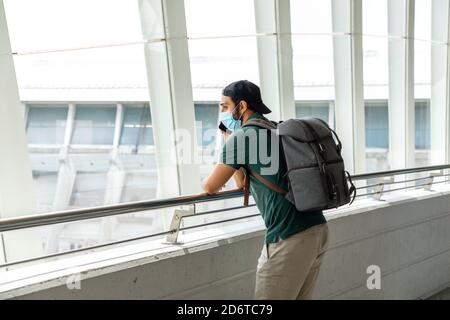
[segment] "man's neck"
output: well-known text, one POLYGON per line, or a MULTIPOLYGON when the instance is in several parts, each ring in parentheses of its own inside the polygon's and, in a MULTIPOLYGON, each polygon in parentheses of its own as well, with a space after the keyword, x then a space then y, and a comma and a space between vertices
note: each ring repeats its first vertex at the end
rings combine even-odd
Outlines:
POLYGON ((245 124, 248 120, 254 113, 254 111, 248 109, 242 117, 242 124, 245 124))

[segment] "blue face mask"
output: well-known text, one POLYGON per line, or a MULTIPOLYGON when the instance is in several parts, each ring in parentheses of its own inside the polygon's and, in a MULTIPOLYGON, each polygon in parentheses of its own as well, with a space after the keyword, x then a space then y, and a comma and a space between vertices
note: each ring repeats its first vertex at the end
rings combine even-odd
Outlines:
POLYGON ((233 110, 233 111, 221 112, 219 114, 219 122, 222 122, 224 126, 228 129, 233 132, 235 130, 240 128, 241 126, 241 120, 242 114, 237 121, 233 116, 233 112, 237 107, 238 108, 240 104, 240 101, 239 103, 233 110))

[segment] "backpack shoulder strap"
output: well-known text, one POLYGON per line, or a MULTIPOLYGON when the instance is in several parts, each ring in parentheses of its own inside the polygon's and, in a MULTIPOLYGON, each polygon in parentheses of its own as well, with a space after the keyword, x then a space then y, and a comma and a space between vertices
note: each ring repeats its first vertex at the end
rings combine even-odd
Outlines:
MULTIPOLYGON (((249 188, 250 182, 250 175, 252 175, 259 181, 264 185, 273 191, 279 193, 283 195, 287 194, 287 191, 271 181, 256 173, 251 171, 247 166, 244 166, 245 173, 244 188, 244 206, 248 206, 248 200, 250 192, 249 188)), ((270 121, 263 119, 251 119, 245 123, 242 127, 249 126, 255 126, 269 130, 277 128, 277 122, 270 121)))
POLYGON ((275 122, 270 121, 262 119, 251 119, 245 123, 242 127, 251 126, 256 126, 262 128, 268 129, 269 130, 278 128, 277 127, 277 123, 275 122))
POLYGON ((259 181, 264 185, 273 191, 279 193, 283 195, 285 195, 289 192, 287 191, 271 181, 256 173, 251 171, 250 169, 245 166, 244 167, 245 172, 244 185, 244 206, 248 206, 248 201, 250 193, 250 175, 252 175, 259 181))
POLYGON ((342 148, 342 144, 337 134, 325 121, 321 119, 316 117, 315 119, 316 119, 323 123, 332 133, 336 139, 338 143, 337 148, 340 155, 342 148))

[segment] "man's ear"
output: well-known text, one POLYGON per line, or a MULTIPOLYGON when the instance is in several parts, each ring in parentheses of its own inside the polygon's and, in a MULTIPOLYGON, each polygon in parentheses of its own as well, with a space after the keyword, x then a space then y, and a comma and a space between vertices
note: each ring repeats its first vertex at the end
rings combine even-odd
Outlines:
POLYGON ((244 100, 242 100, 241 103, 241 107, 240 110, 242 115, 245 111, 247 111, 249 107, 248 103, 244 100))

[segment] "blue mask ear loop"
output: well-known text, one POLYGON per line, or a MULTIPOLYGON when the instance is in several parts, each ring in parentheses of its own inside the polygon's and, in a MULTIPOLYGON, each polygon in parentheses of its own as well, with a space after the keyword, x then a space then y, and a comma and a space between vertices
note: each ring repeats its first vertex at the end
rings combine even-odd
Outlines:
POLYGON ((242 116, 242 115, 237 119, 238 120, 234 119, 233 113, 236 109, 237 108, 240 106, 241 102, 239 102, 231 112, 231 116, 234 121, 235 121, 235 125, 233 129, 234 131, 236 128, 236 126, 238 122, 242 116))
POLYGON ((231 112, 232 117, 235 121, 239 121, 240 119, 241 118, 235 119, 234 118, 233 113, 236 109, 237 108, 239 107, 241 102, 239 102, 231 112))
MULTIPOLYGON (((233 114, 233 111, 240 106, 241 102, 241 100, 236 106, 231 113, 234 120, 233 114)), ((241 121, 241 125, 242 123, 241 117, 242 118, 243 116, 243 112, 236 121, 241 121)))

